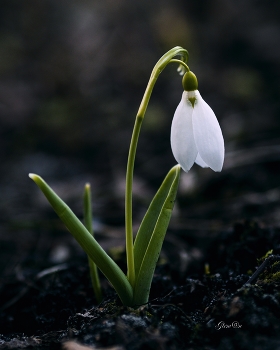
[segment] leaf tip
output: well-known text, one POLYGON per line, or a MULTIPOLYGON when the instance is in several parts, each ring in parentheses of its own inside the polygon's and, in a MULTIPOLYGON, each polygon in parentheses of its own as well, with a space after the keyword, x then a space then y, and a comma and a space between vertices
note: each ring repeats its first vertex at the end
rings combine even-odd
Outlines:
POLYGON ((88 190, 92 189, 91 188, 91 187, 90 183, 86 183, 85 185, 85 189, 88 190))
POLYGON ((42 178, 38 175, 33 173, 29 173, 28 176, 33 180, 39 179, 42 178))
POLYGON ((175 170, 173 171, 177 173, 180 172, 181 167, 180 164, 175 165, 172 169, 173 170, 175 170))
POLYGON ((42 178, 38 175, 33 173, 29 173, 28 175, 30 179, 31 178, 39 187, 39 184, 43 182, 42 178))

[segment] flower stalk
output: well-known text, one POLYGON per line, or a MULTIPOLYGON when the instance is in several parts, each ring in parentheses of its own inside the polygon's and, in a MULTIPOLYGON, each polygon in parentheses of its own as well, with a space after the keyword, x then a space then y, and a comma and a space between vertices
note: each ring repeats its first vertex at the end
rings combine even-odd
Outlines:
POLYGON ((133 245, 133 232, 132 217, 133 177, 135 158, 138 141, 142 123, 144 118, 151 95, 156 82, 160 74, 169 63, 176 62, 184 66, 188 69, 188 66, 184 63, 188 61, 188 51, 180 47, 175 47, 169 51, 159 59, 152 72, 143 97, 137 114, 132 135, 129 151, 127 164, 125 198, 125 216, 126 238, 127 264, 128 272, 127 271, 128 279, 133 287, 135 283, 135 269, 133 245), (174 60, 175 56, 180 56, 182 60, 174 60))

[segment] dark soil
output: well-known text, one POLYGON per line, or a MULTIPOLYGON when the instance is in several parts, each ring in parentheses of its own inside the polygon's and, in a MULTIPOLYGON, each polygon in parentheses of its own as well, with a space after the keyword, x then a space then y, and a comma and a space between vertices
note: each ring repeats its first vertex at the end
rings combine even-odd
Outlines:
POLYGON ((33 349, 60 349, 63 343, 65 348, 78 348, 76 343, 69 343, 70 340, 93 348, 134 349, 276 349, 280 347, 279 333, 280 301, 280 262, 271 262, 253 285, 246 284, 251 274, 262 261, 267 252, 272 249, 274 254, 280 254, 280 230, 261 228, 254 222, 238 223, 232 231, 219 234, 203 252, 203 258, 195 265, 190 261, 192 274, 187 270, 180 275, 174 257, 178 249, 166 241, 164 253, 165 259, 160 259, 151 289, 150 302, 136 309, 124 307, 106 281, 102 279, 105 298, 100 305, 96 305, 90 285, 86 260, 59 265, 40 271, 35 275, 33 271, 20 271, 21 280, 12 280, 1 289, 1 328, 0 349, 28 348, 33 349), (203 265, 207 262, 210 266, 203 271, 203 265))

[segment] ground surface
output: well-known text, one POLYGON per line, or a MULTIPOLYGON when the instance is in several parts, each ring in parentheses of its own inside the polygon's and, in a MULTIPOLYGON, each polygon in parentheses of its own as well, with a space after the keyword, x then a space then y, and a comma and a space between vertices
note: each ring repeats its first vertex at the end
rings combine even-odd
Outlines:
MULTIPOLYGON (((21 280, 11 280, 1 291, 1 300, 3 304, 1 311, 1 324, 0 349, 28 348, 33 349, 60 349, 63 342, 65 349, 73 347, 79 350, 77 343, 94 348, 147 349, 237 349, 278 349, 280 345, 278 335, 279 331, 280 301, 279 293, 280 283, 280 262, 270 262, 265 270, 252 285, 246 283, 258 264, 257 259, 263 257, 272 248, 275 254, 280 253, 280 230, 261 228, 254 222, 238 223, 232 231, 218 235, 210 245, 201 250, 202 260, 190 256, 189 267, 179 273, 176 260, 172 255, 178 253, 178 247, 169 247, 155 274, 149 303, 135 310, 122 306, 109 285, 103 280, 105 299, 99 306, 95 303, 89 281, 86 259, 81 259, 84 264, 76 262, 62 264, 38 272, 34 279, 35 271, 18 271, 21 280), (203 274, 203 260, 208 262, 210 271, 203 274), (196 269, 192 266, 196 261, 196 269)), ((190 253, 186 249, 185 256, 190 253)))

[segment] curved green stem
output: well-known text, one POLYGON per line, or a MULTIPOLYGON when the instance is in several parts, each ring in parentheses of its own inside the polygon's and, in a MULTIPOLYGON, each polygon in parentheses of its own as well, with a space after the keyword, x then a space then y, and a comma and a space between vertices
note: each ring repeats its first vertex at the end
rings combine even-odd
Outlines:
POLYGON ((135 158, 138 141, 142 123, 154 86, 160 74, 169 62, 170 63, 175 56, 180 56, 181 60, 178 60, 178 63, 185 65, 188 60, 188 51, 178 46, 170 50, 161 57, 155 66, 152 72, 147 86, 138 111, 135 122, 130 145, 127 165, 126 180, 125 205, 125 215, 126 237, 127 264, 128 272, 128 279, 132 287, 135 285, 135 268, 134 263, 133 240, 132 213, 132 199, 133 177, 135 158))
POLYGON ((184 62, 180 60, 176 59, 171 59, 169 63, 178 63, 183 66, 184 66, 184 67, 186 70, 186 72, 189 72, 190 70, 188 65, 184 62))

